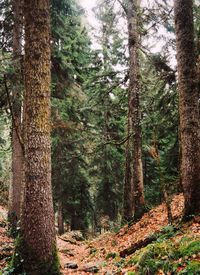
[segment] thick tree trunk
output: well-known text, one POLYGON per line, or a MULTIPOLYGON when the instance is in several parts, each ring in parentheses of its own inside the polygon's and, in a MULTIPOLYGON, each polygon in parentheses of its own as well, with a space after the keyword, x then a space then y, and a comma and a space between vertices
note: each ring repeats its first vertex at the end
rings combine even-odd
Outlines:
MULTIPOLYGON (((141 131, 141 127, 140 123, 141 117, 140 111, 139 96, 140 92, 139 73, 138 51, 139 45, 138 22, 137 13, 138 5, 137 0, 127 0, 127 14, 128 36, 129 41, 128 41, 130 61, 129 74, 129 100, 128 104, 129 112, 129 125, 131 134, 129 143, 130 157, 130 171, 131 171, 129 180, 128 177, 125 182, 125 190, 133 190, 133 204, 130 205, 130 208, 127 213, 131 213, 133 218, 137 219, 141 217, 144 211, 144 207, 145 201, 144 201, 143 178, 142 155, 141 131)), ((129 157, 129 154, 126 154, 126 157, 129 157)), ((127 198, 125 196, 124 200, 125 202, 127 198)), ((126 215, 130 217, 130 214, 126 215)), ((127 171, 128 174, 128 168, 127 171)))
POLYGON ((12 135, 12 179, 9 190, 9 209, 8 214, 11 230, 11 232, 15 233, 17 223, 20 218, 20 212, 22 189, 22 185, 23 157, 23 153, 22 146, 20 138, 21 138, 21 100, 22 96, 21 85, 22 82, 21 69, 22 40, 23 19, 22 12, 22 1, 12 1, 14 17, 13 40, 13 64, 15 69, 13 82, 14 86, 14 90, 12 96, 12 135))
POLYGON ((25 5, 24 9, 25 17, 25 97, 24 126, 25 170, 25 189, 23 205, 21 231, 21 250, 24 261, 24 268, 26 273, 35 275, 44 274, 59 274, 59 271, 56 254, 56 247, 54 217, 51 183, 51 153, 50 130, 50 34, 50 25, 49 4, 49 0, 24 0, 25 5))
POLYGON ((176 41, 177 47, 178 77, 179 101, 180 123, 180 127, 182 158, 181 168, 182 182, 185 200, 184 220, 188 218, 192 215, 200 212, 200 154, 198 110, 198 83, 197 83, 195 50, 194 41, 193 10, 193 0, 184 1, 186 0, 175 0, 175 4, 174 8, 175 16, 176 41))

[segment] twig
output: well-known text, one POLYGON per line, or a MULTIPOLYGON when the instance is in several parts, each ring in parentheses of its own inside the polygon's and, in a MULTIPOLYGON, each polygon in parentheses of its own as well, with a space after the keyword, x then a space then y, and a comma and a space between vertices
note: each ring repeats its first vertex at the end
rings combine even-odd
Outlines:
POLYGON ((105 143, 102 144, 104 145, 108 145, 109 144, 119 146, 123 145, 133 134, 132 133, 130 134, 121 141, 117 143, 113 141, 109 141, 105 143))
POLYGON ((121 0, 117 0, 123 9, 126 14, 127 14, 127 9, 125 5, 123 4, 121 0))
POLYGON ((146 31, 145 29, 145 33, 149 33, 148 32, 150 29, 155 27, 156 25, 161 23, 162 22, 166 22, 168 18, 168 17, 171 13, 173 10, 173 8, 171 8, 167 14, 166 20, 163 20, 162 18, 158 21, 154 22, 146 31))

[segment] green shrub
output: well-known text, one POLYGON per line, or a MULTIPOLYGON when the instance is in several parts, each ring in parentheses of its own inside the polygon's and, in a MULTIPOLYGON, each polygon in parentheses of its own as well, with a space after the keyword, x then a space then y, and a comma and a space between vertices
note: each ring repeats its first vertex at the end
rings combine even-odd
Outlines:
POLYGON ((113 252, 111 252, 107 254, 106 259, 107 261, 109 258, 113 258, 114 259, 117 255, 117 253, 113 252))
POLYGON ((192 275, 200 275, 200 262, 196 260, 191 260, 193 261, 190 261, 185 269, 180 272, 179 273, 179 274, 192 275))
POLYGON ((184 256, 188 256, 188 257, 192 256, 192 255, 200 252, 200 240, 196 240, 194 241, 190 241, 188 244, 188 241, 185 242, 181 245, 179 250, 181 255, 184 256))

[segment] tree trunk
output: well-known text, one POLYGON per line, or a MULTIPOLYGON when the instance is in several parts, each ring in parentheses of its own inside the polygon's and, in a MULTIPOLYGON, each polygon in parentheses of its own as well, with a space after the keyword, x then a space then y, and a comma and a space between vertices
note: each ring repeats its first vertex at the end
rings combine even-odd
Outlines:
POLYGON ((23 157, 23 153, 21 141, 21 104, 22 92, 20 87, 22 82, 21 69, 22 40, 23 19, 22 12, 22 1, 12 1, 14 17, 13 40, 13 65, 15 70, 14 75, 13 82, 14 90, 12 96, 12 128, 11 132, 12 140, 12 180, 10 184, 9 193, 9 207, 8 216, 12 233, 15 234, 16 230, 17 223, 20 218, 20 212, 22 189, 22 185, 23 157))
POLYGON ((185 202, 184 219, 188 219, 192 215, 200 212, 200 154, 198 110, 198 85, 196 71, 196 60, 195 55, 194 36, 193 13, 193 0, 184 1, 186 0, 175 0, 174 10, 175 16, 176 41, 177 49, 178 75, 179 104, 180 122, 180 129, 182 157, 181 170, 182 180, 185 202))
MULTIPOLYGON (((127 216, 131 216, 137 219, 141 217, 144 211, 144 207, 145 201, 144 201, 143 178, 142 156, 141 129, 140 123, 141 117, 139 99, 140 90, 139 75, 139 71, 138 52, 139 44, 138 21, 137 15, 138 5, 137 0, 127 0, 127 14, 128 36, 129 55, 130 60, 129 69, 129 103, 128 101, 129 115, 128 122, 130 129, 130 138, 129 145, 130 157, 128 153, 125 156, 131 159, 125 161, 131 162, 126 164, 127 166, 130 165, 130 177, 126 179, 125 184, 125 190, 133 190, 133 202, 134 203, 130 204, 130 209, 126 210, 128 214, 127 216)), ((128 199, 125 197, 130 195, 125 194, 124 202, 128 199)), ((128 167, 127 172, 128 174, 128 167)))
POLYGON ((63 212, 63 207, 61 198, 59 198, 58 201, 58 234, 60 235, 64 234, 64 227, 63 212))
POLYGON ((129 109, 128 116, 127 134, 129 137, 126 144, 125 159, 125 174, 124 193, 123 212, 123 219, 126 223, 126 221, 130 221, 133 217, 134 213, 133 204, 133 185, 131 181, 131 165, 132 155, 130 149, 130 128, 131 122, 130 115, 130 111, 129 109))
POLYGON ((24 138, 25 160, 24 170, 25 176, 25 189, 23 205, 21 229, 21 251, 24 262, 24 271, 28 274, 35 275, 44 274, 59 274, 59 268, 57 259, 54 218, 51 183, 51 153, 50 130, 50 49, 50 25, 49 0, 25 0, 24 10, 25 16, 25 82, 24 115, 24 138))

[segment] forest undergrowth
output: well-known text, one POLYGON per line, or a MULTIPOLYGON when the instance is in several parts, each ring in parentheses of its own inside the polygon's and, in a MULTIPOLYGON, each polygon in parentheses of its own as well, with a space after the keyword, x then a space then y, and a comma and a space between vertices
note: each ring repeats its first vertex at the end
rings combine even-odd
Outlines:
MULTIPOLYGON (((94 239, 79 241, 74 232, 68 232, 61 236, 57 236, 57 241, 61 267, 61 272, 66 275, 75 274, 79 275, 84 274, 125 274, 129 275, 140 274, 192 274, 200 274, 200 217, 196 216, 190 222, 184 223, 180 223, 181 214, 183 209, 183 196, 181 194, 174 197, 171 204, 174 223, 169 225, 167 219, 167 213, 165 203, 151 210, 143 216, 141 220, 134 224, 122 227, 117 233, 107 232, 94 239)), ((0 243, 1 247, 0 254, 0 268, 3 270, 1 274, 13 274, 7 266, 13 252, 13 241, 8 235, 5 208, 0 207, 0 243)))

